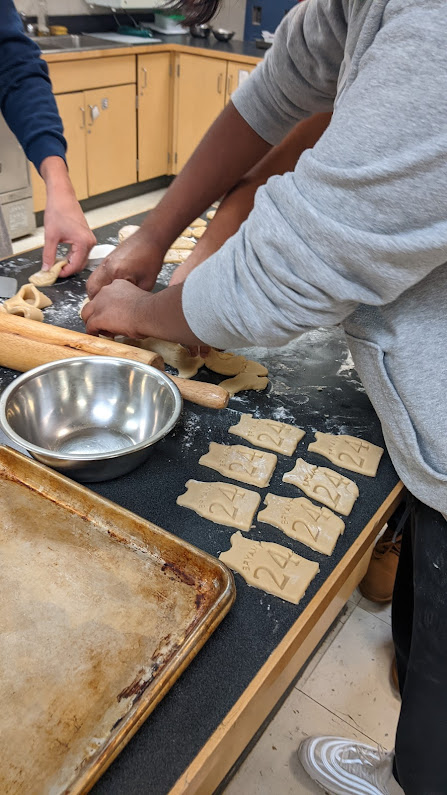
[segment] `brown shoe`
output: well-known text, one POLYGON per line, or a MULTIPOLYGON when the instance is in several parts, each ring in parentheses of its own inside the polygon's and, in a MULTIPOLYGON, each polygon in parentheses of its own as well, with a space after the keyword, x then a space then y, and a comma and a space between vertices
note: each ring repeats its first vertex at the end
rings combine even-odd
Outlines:
POLYGON ((386 603, 391 601, 400 553, 402 537, 402 532, 394 539, 395 530, 388 527, 384 534, 375 545, 367 572, 359 585, 359 589, 363 597, 377 603, 386 603))

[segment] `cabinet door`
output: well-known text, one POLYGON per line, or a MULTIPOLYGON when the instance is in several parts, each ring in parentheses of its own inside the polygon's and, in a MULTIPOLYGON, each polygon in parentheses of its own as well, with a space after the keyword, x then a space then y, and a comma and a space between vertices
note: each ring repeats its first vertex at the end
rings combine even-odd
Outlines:
POLYGON ((138 151, 139 169, 138 176, 140 182, 170 173, 170 166, 168 161, 171 145, 171 55, 167 53, 142 55, 138 57, 138 151))
MULTIPOLYGON (((83 91, 74 93, 55 96, 57 105, 63 124, 64 132, 67 142, 67 161, 70 177, 78 200, 88 197, 87 184, 87 169, 85 135, 85 105, 83 91)), ((34 204, 34 212, 45 209, 46 198, 44 182, 33 166, 31 170, 34 204)))
POLYGON ((230 62, 228 64, 226 90, 226 105, 230 101, 231 96, 242 83, 242 82, 248 78, 255 68, 255 65, 242 63, 230 62))
POLYGON ((135 84, 85 91, 86 113, 88 191, 90 196, 113 190, 136 182, 136 105, 135 84))
POLYGON ((227 69, 226 61, 205 57, 186 54, 180 54, 176 60, 175 83, 174 118, 174 174, 179 172, 216 118, 224 108, 225 102, 225 88, 227 69))

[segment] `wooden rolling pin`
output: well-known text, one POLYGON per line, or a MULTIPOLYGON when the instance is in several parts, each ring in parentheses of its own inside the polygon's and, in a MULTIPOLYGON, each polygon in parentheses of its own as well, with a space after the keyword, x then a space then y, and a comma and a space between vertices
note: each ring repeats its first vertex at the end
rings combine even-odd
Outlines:
MULTIPOLYGON (((136 361, 162 369, 164 365, 162 357, 156 353, 115 342, 107 339, 95 337, 56 326, 44 324, 5 313, 0 313, 0 366, 23 372, 55 360, 92 355, 114 356, 136 361)), ((206 407, 219 409, 227 406, 229 398, 228 391, 216 385, 169 376, 177 386, 184 399, 206 407)))

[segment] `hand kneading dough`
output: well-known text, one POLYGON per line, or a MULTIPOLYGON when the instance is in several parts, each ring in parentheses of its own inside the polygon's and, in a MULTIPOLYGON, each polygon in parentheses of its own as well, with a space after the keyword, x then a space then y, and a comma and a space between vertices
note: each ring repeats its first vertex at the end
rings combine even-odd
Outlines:
POLYGON ((201 516, 216 523, 236 528, 245 531, 249 531, 256 511, 260 502, 260 495, 254 492, 235 485, 222 482, 205 483, 189 479, 186 484, 187 492, 176 499, 177 504, 191 509, 201 516))
POLYGON ((273 454, 255 450, 241 445, 223 445, 211 442, 209 448, 209 452, 199 459, 199 464, 215 470, 226 477, 252 485, 264 487, 269 484, 277 463, 277 456, 273 454))
POLYGON ((118 239, 119 243, 123 242, 141 228, 137 225, 124 225, 119 231, 118 235, 118 239))
POLYGON ((268 494, 265 499, 266 508, 259 513, 257 518, 259 522, 263 522, 278 528, 288 536, 323 554, 331 555, 338 539, 343 534, 345 527, 344 522, 327 508, 314 505, 313 503, 305 498, 289 498, 268 494))
POLYGON ((41 270, 31 275, 29 278, 30 283, 39 286, 50 286, 54 284, 59 276, 60 272, 67 264, 67 260, 65 259, 54 264, 50 270, 46 271, 41 270))
POLYGON ((268 419, 253 419, 252 414, 242 414, 238 424, 229 428, 229 433, 242 437, 257 446, 290 456, 294 453, 298 443, 305 436, 305 432, 300 428, 291 425, 268 419))
POLYGON ((290 483, 300 489, 308 496, 322 503, 332 509, 346 516, 350 514, 354 504, 359 495, 359 490, 356 484, 351 480, 329 468, 312 465, 299 458, 296 463, 294 468, 283 476, 283 482, 290 483))
POLYGON ((333 463, 345 469, 372 477, 376 475, 379 463, 384 452, 382 448, 366 441, 349 435, 333 435, 317 432, 315 436, 317 441, 309 445, 308 451, 320 454, 325 457, 333 463))
POLYGON ((297 555, 289 549, 278 544, 264 541, 260 542, 245 538, 238 532, 231 536, 231 549, 219 554, 219 559, 235 571, 242 575, 247 584, 258 588, 294 604, 298 604, 310 583, 319 571, 319 565, 297 555))
POLYGON ((250 373, 243 373, 243 372, 233 378, 225 380, 220 383, 220 386, 229 392, 230 396, 234 396, 238 392, 249 390, 262 391, 267 387, 269 382, 267 377, 259 377, 250 373))
POLYGON ((187 250, 171 249, 167 251, 167 252, 164 258, 163 262, 169 264, 181 264, 187 259, 191 252, 187 250))

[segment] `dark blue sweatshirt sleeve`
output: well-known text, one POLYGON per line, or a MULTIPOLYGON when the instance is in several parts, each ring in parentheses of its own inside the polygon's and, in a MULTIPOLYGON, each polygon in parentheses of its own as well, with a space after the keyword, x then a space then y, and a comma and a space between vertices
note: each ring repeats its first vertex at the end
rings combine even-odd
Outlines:
POLYGON ((56 154, 65 160, 66 144, 63 134, 63 128, 52 91, 47 65, 40 56, 39 47, 23 31, 21 21, 12 0, 0 0, 0 109, 10 127, 20 142, 28 157, 34 164, 38 170, 43 159, 56 154))

